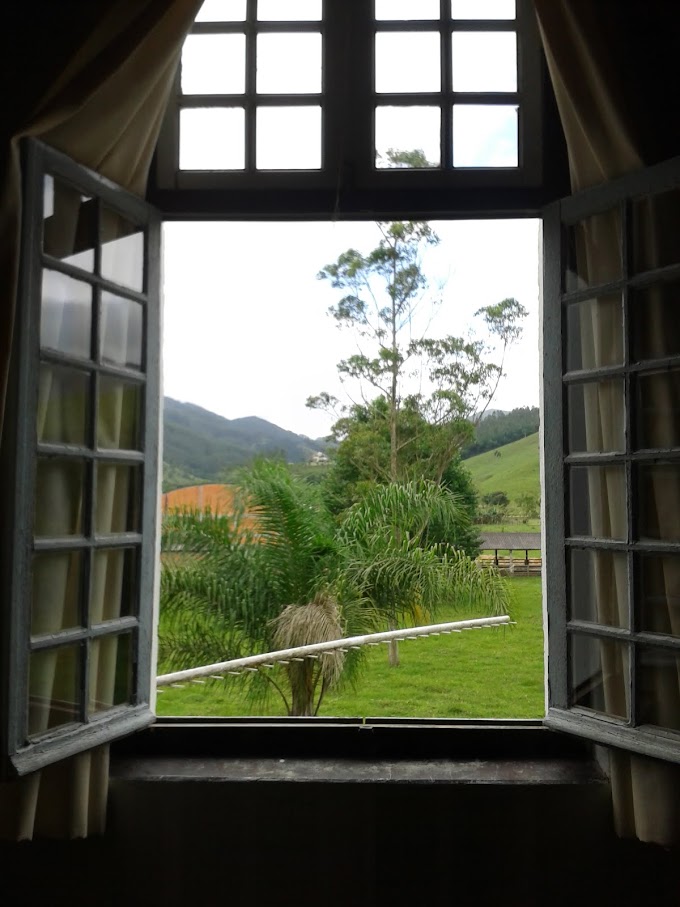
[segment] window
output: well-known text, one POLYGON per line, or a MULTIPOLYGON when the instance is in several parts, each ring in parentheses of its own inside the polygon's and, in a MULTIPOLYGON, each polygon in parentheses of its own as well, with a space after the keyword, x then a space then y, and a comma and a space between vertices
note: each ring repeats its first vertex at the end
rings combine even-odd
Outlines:
POLYGON ((12 692, 5 736, 14 771, 25 772, 149 723, 150 653, 155 549, 159 380, 158 369, 159 222, 149 206, 51 150, 34 143, 27 147, 25 218, 22 263, 22 315, 18 326, 19 368, 15 378, 16 434, 2 456, 13 479, 13 536, 3 553, 12 588, 12 613, 4 629, 12 655, 12 692))
POLYGON ((509 216, 536 211, 542 202, 544 146, 541 137, 541 85, 540 52, 533 11, 527 0, 474 4, 452 0, 385 0, 350 4, 332 0, 205 2, 184 45, 176 86, 159 143, 152 199, 171 217, 228 210, 234 217, 289 213, 295 208, 310 216, 345 216, 370 211, 377 217, 452 214, 469 206, 480 211, 481 194, 489 197, 489 208, 509 216), (254 211, 253 189, 264 190, 254 211), (395 200, 394 190, 408 193, 395 200))
POLYGON ((680 162, 676 160, 567 199, 552 208, 546 218, 544 326, 546 489, 546 566, 549 624, 550 724, 596 740, 680 761, 680 689, 677 682, 680 663, 680 558, 678 554, 680 498, 680 440, 678 436, 680 347, 676 329, 680 270, 680 256, 673 241, 680 188, 680 162))

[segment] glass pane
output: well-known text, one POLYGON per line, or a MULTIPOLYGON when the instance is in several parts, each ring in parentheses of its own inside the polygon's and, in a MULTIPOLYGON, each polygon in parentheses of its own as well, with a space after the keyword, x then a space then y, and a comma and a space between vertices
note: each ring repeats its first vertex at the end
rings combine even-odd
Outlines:
POLYGON ((142 389, 140 385, 103 375, 99 378, 99 396, 97 426, 97 446, 101 449, 116 449, 137 450, 141 449, 141 409, 142 389))
POLYGON ((58 351, 67 355, 89 359, 91 352, 92 290, 90 285, 49 269, 44 269, 42 275, 40 342, 41 347, 58 351))
POLYGON ((85 465, 81 460, 61 458, 41 458, 37 459, 35 498, 34 531, 35 537, 63 537, 83 534, 83 510, 85 465))
POLYGON ((580 466, 568 468, 569 490, 569 535, 622 540, 627 539, 627 525, 625 472, 622 466, 580 466))
POLYGON ((567 293, 620 280, 623 276, 621 241, 621 221, 620 212, 617 208, 597 215, 592 216, 568 228, 567 233, 567 268, 564 277, 564 288, 567 293))
POLYGON ((651 374, 639 374, 637 380, 637 403, 634 430, 635 442, 638 449, 653 448, 669 448, 680 446, 680 370, 675 369, 651 374))
POLYGON ((320 34, 294 34, 262 34, 257 36, 257 69, 256 80, 257 92, 278 94, 285 93, 320 93, 322 88, 322 40, 320 34))
POLYGON ((452 36, 452 86, 454 91, 467 92, 515 92, 517 88, 517 39, 514 32, 454 32, 452 36))
POLYGON ((651 465, 638 465, 637 472, 638 498, 638 528, 637 537, 642 540, 680 541, 680 468, 677 464, 651 465))
POLYGON ((137 613, 137 596, 138 590, 137 567, 137 548, 120 548, 118 549, 99 549, 94 553, 91 582, 90 605, 90 618, 92 625, 137 613))
POLYGON ((97 638, 91 642, 89 665, 89 691, 88 712, 89 716, 121 704, 130 703, 133 697, 132 654, 132 634, 128 633, 97 638))
POLYGON ((625 445, 624 380, 615 379, 568 386, 567 393, 568 453, 624 452, 625 445))
POLYGON ((257 111, 257 130, 256 163, 257 168, 262 170, 273 169, 293 170, 298 169, 321 169, 321 107, 259 107, 257 111))
POLYGON ((440 166, 440 148, 441 116, 439 107, 385 107, 376 108, 375 132, 376 152, 376 168, 431 168, 440 166))
POLYGON ((322 0, 257 0, 258 19, 264 21, 319 21, 322 17, 322 0))
POLYGON ((676 189, 650 197, 635 200, 632 205, 633 240, 632 273, 637 273, 680 263, 680 244, 678 240, 678 230, 680 226, 680 190, 676 189))
POLYGON ((571 371, 618 365, 623 364, 624 355, 622 308, 622 300, 620 296, 605 296, 601 298, 568 305, 566 309, 566 371, 571 371))
POLYGON ((41 443, 84 445, 87 441, 87 425, 89 405, 89 391, 90 377, 88 373, 49 365, 41 364, 39 374, 36 421, 37 441, 41 443))
POLYGON ((185 109, 180 111, 179 162, 181 170, 242 170, 245 166, 245 112, 243 108, 207 108, 185 109))
POLYGON ((639 555, 636 561, 638 616, 638 629, 642 631, 676 636, 680 636, 680 557, 671 555, 666 556, 650 554, 639 555))
POLYGON ((95 523, 95 532, 99 535, 140 531, 141 492, 140 467, 100 462, 97 466, 97 481, 95 523))
POLYGON ((440 18, 440 5, 439 0, 375 0, 375 20, 431 20, 440 18))
POLYGON ((45 253, 71 265, 90 272, 94 269, 95 255, 94 251, 97 239, 97 206, 94 200, 84 196, 78 191, 49 175, 44 175, 43 212, 43 249, 45 253))
POLYGON ((245 66, 246 40, 244 34, 194 35, 187 36, 183 46, 181 62, 181 90, 185 95, 200 94, 243 94, 245 90, 245 66))
POLYGON ((205 0, 195 18, 195 22, 241 21, 245 20, 246 12, 247 0, 205 0))
POLYGON ((498 19, 507 20, 515 18, 515 0, 451 0, 451 14, 454 19, 498 19))
POLYGON ((518 166, 518 107, 509 105, 453 105, 453 162, 455 167, 483 167, 502 168, 518 166))
POLYGON ((680 732, 680 653, 655 647, 639 646, 638 651, 636 677, 636 690, 637 720, 638 724, 649 724, 680 732))
POLYGON ((378 93, 390 92, 394 93, 409 92, 439 92, 441 88, 440 55, 440 40, 438 32, 380 32, 376 35, 375 52, 375 88, 378 93), (418 66, 405 65, 405 61, 418 60, 418 66))
POLYGON ((76 627, 81 624, 80 609, 80 592, 84 566, 83 552, 77 551, 34 554, 32 573, 31 635, 54 633, 64 629, 76 627))
POLYGON ((617 641, 600 639, 575 633, 570 635, 570 671, 571 705, 591 709, 610 716, 623 719, 629 719, 628 684, 630 654, 628 645, 617 641))
POLYGON ((132 223, 114 211, 104 208, 102 212, 101 231, 102 244, 101 253, 101 273, 103 277, 113 282, 141 293, 144 286, 144 231, 137 225, 132 223))
POLYGON ((28 736, 32 737, 42 734, 53 728, 79 720, 80 660, 80 647, 75 645, 33 652, 30 657, 29 676, 28 736))
POLYGON ((118 296, 102 290, 101 301, 101 358, 102 362, 133 368, 141 368, 143 352, 143 314, 142 305, 131 300, 118 296))
POLYGON ((678 315, 680 308, 680 282, 670 281, 639 290, 629 289, 629 296, 633 359, 640 361, 676 355, 680 355, 680 319, 678 315))
POLYGON ((626 555, 622 553, 588 549, 568 549, 570 619, 588 621, 604 625, 629 628, 627 560, 626 555))

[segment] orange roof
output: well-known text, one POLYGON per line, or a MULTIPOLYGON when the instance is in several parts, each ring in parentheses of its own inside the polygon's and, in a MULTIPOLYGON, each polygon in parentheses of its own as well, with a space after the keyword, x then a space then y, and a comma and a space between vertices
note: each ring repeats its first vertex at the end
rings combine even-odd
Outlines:
POLYGON ((222 514, 234 512, 234 499, 236 490, 235 486, 220 484, 202 484, 176 489, 162 495, 162 509, 164 513, 172 509, 210 510, 213 514, 222 514))

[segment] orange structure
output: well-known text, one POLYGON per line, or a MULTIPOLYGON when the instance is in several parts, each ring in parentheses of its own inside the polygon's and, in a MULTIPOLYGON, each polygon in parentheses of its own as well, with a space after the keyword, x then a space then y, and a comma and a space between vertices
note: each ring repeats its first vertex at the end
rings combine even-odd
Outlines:
MULTIPOLYGON (((235 498, 238 491, 237 486, 225 484, 202 484, 176 489, 162 495, 162 511, 164 515, 172 511, 193 510, 202 512, 207 511, 214 515, 229 515, 234 513, 236 509, 235 498)), ((256 528, 257 522, 254 514, 244 513, 241 519, 241 524, 248 528, 256 528)))

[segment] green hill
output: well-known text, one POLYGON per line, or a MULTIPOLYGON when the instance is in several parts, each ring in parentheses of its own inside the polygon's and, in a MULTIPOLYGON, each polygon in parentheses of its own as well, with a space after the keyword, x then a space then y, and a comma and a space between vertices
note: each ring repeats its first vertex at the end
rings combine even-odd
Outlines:
POLYGON ((539 459, 539 438, 537 432, 525 438, 465 460, 465 464, 472 474, 474 484, 480 495, 503 491, 513 503, 518 496, 527 493, 540 496, 539 459))

